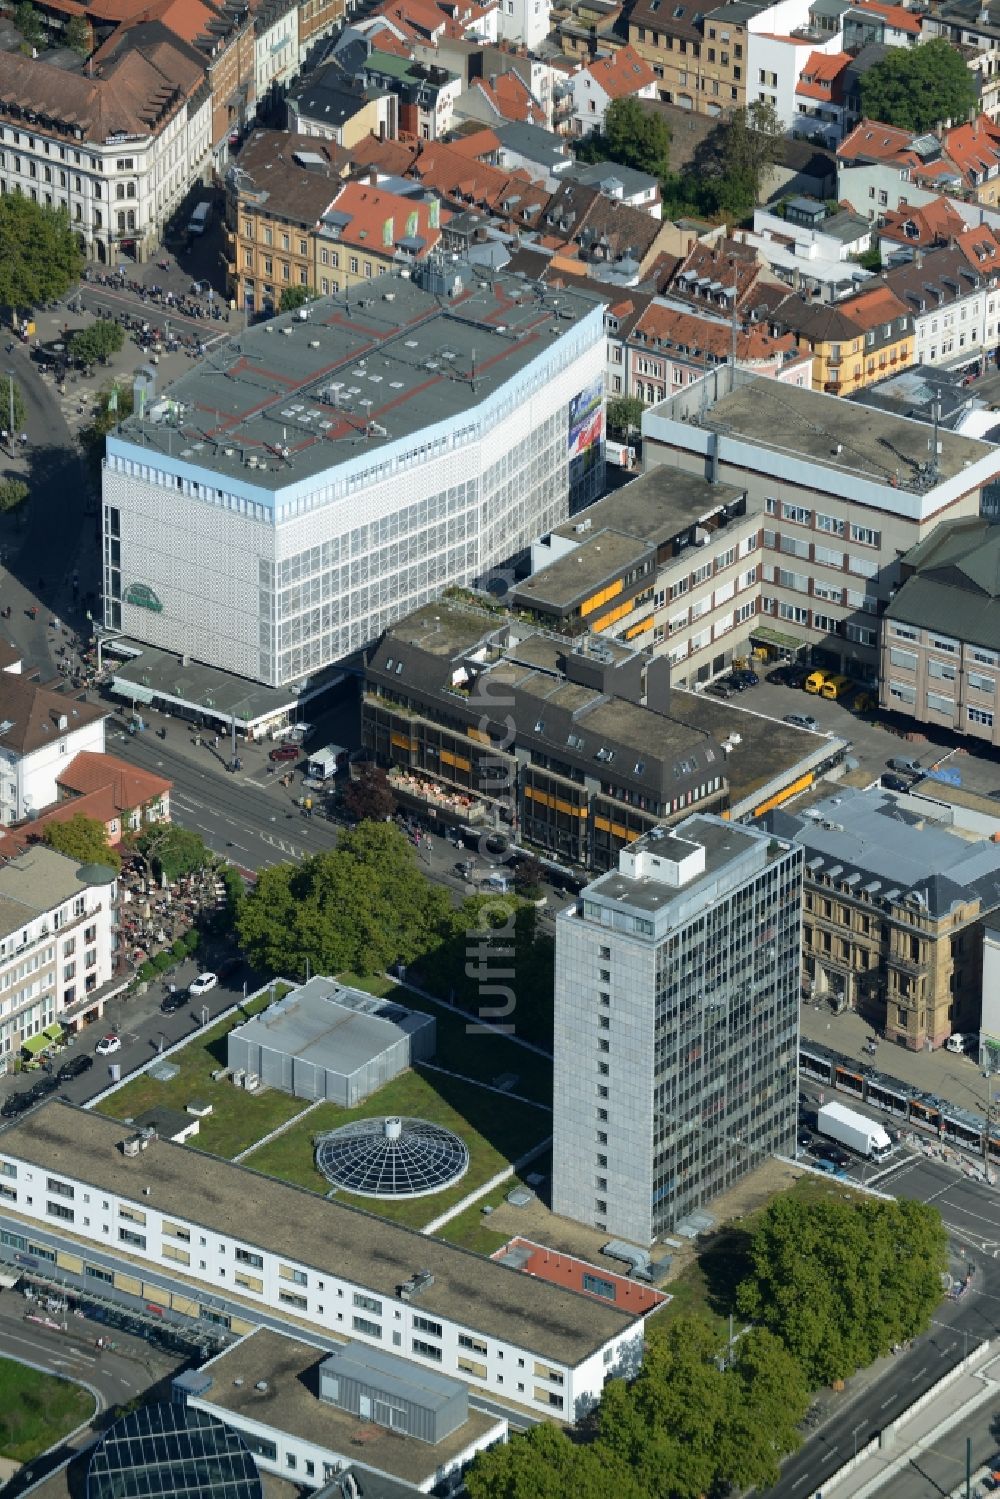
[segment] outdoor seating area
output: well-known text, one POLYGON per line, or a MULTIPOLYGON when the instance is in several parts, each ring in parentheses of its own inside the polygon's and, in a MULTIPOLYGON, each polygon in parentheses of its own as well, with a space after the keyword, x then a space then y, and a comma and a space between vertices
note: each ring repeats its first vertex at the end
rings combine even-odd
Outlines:
POLYGON ((58 1021, 53 1021, 36 1035, 26 1039, 21 1045, 21 1071, 31 1071, 43 1068, 48 1061, 66 1049, 66 1034, 64 1026, 58 1021))
POLYGON ((481 801, 472 795, 451 790, 415 772, 395 770, 388 773, 387 780, 400 802, 426 813, 451 821, 457 820, 470 823, 486 820, 486 810, 481 801))
POLYGON ((119 933, 120 955, 127 965, 136 967, 149 959, 153 952, 178 941, 191 931, 202 913, 219 909, 225 903, 226 891, 214 867, 181 878, 163 889, 154 878, 144 859, 138 856, 124 861, 119 879, 119 933))

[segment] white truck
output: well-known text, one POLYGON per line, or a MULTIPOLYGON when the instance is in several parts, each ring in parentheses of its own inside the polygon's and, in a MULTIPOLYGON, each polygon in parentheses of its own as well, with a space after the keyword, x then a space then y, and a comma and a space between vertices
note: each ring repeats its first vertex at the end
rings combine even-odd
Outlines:
POLYGON ((891 1153, 892 1143, 888 1134, 881 1124, 865 1115, 838 1102, 830 1102, 819 1107, 817 1115, 817 1125, 818 1131, 864 1157, 877 1162, 882 1161, 891 1153))
POLYGON ((349 751, 341 745, 331 744, 309 756, 307 769, 309 777, 318 780, 330 779, 347 768, 349 760, 349 751))

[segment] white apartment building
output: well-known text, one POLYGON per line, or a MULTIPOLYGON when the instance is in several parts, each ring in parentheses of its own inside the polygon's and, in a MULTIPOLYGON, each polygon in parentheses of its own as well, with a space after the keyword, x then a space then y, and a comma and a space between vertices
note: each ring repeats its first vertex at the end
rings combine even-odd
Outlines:
POLYGON ((203 63, 193 49, 176 39, 157 45, 171 55, 173 76, 167 86, 160 68, 149 63, 141 47, 109 60, 95 79, 16 54, 0 53, 0 192, 21 193, 46 206, 64 208, 88 258, 115 265, 123 254, 144 260, 160 242, 165 222, 192 184, 205 174, 210 156, 211 98, 203 82, 203 63))
POLYGON ((59 799, 58 779, 75 756, 84 751, 104 752, 106 710, 43 687, 26 676, 5 671, 0 676, 0 824, 9 825, 44 809, 59 799))
POLYGON ((99 1015, 102 1006, 92 996, 111 979, 116 943, 116 884, 112 870, 100 871, 38 844, 0 866, 0 1062, 17 1054, 23 1044, 57 1021, 72 1028, 99 1015))
POLYGON ((541 287, 453 262, 428 262, 401 275, 386 275, 235 337, 177 382, 144 419, 131 418, 108 438, 104 473, 105 623, 141 641, 273 686, 299 681, 374 639, 391 623, 453 584, 470 584, 515 555, 603 489, 604 326, 602 302, 584 291, 541 287))
POLYGON ((257 101, 265 100, 270 90, 284 91, 298 73, 300 65, 299 46, 298 6, 293 4, 284 9, 265 7, 255 21, 255 88, 257 101))
POLYGON ((652 67, 630 45, 581 65, 568 81, 573 93, 572 133, 581 138, 603 128, 606 111, 612 101, 619 98, 657 99, 657 79, 652 67))
POLYGON ((537 48, 547 39, 550 28, 550 0, 500 0, 497 21, 498 40, 519 44, 530 50, 537 48))
POLYGON ((958 369, 994 355, 1000 335, 1000 245, 990 231, 969 231, 947 247, 925 252, 914 250, 912 260, 885 273, 883 279, 912 312, 916 363, 958 369))
POLYGON ((946 518, 979 514, 983 489, 1000 475, 1000 448, 950 432, 939 432, 936 456, 928 426, 823 394, 721 367, 696 385, 687 388, 643 415, 644 459, 647 468, 660 463, 743 489, 748 515, 762 518, 758 615, 732 635, 733 653, 757 640, 792 652, 808 648, 816 665, 863 682, 877 680, 879 614, 899 581, 899 558, 946 518))
POLYGON ((778 0, 747 19, 747 55, 746 96, 748 104, 758 101, 772 104, 786 129, 790 128, 796 114, 795 91, 805 65, 813 53, 835 54, 842 49, 842 32, 839 28, 819 38, 811 25, 809 0, 778 0))
POLYGON ((542 1415, 574 1420, 596 1402, 609 1375, 633 1372, 641 1360, 644 1315, 625 1310, 599 1295, 572 1291, 398 1225, 165 1139, 140 1140, 121 1122, 52 1100, 0 1133, 0 1243, 9 1248, 17 1224, 59 1235, 61 1267, 85 1275, 89 1249, 112 1262, 115 1286, 146 1300, 240 1330, 282 1315, 335 1339, 367 1344, 542 1415), (143 1276, 153 1272, 157 1280, 144 1293, 143 1276))

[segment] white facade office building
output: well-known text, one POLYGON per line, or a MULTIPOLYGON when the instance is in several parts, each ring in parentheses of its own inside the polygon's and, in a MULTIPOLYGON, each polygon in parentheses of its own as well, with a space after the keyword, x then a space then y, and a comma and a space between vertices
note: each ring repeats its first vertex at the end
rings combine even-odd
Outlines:
POLYGON ((555 982, 553 1208, 558 1213, 637 1244, 652 1244, 776 1151, 795 1151, 802 851, 755 829, 698 813, 668 832, 659 828, 621 851, 618 870, 599 876, 557 920, 555 982))
POLYGON ((149 410, 127 420, 108 440, 104 476, 105 624, 136 639, 273 687, 298 682, 377 637, 388 625, 452 585, 469 585, 515 555, 603 489, 603 306, 585 292, 547 287, 440 261, 374 281, 253 329, 217 347, 149 410))
POLYGON ((573 1291, 369 1214, 163 1138, 140 1137, 119 1121, 49 1100, 0 1133, 0 1260, 49 1258, 53 1273, 99 1278, 131 1296, 140 1309, 152 1300, 167 1315, 206 1320, 234 1332, 285 1317, 337 1341, 352 1339, 544 1415, 573 1420, 596 1402, 608 1376, 633 1372, 641 1359, 644 1316, 597 1295, 573 1291))

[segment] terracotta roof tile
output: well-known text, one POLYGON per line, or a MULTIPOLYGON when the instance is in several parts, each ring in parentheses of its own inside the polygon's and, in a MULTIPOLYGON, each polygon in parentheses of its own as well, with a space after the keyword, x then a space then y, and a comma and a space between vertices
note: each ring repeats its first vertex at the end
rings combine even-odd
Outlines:
POLYGON ((113 808, 119 812, 131 811, 159 798, 170 791, 173 783, 169 779, 135 766, 111 755, 92 752, 80 752, 60 773, 57 779, 59 785, 80 796, 107 790, 111 796, 113 808))
POLYGON ((643 60, 630 44, 606 57, 597 59, 586 66, 582 71, 588 72, 611 99, 637 94, 641 89, 655 85, 656 77, 651 66, 643 60))
MULTIPOLYGON (((636 323, 633 337, 655 339, 685 353, 688 358, 724 361, 730 357, 732 348, 732 328, 727 324, 711 321, 696 314, 652 303, 636 323)), ((737 359, 747 362, 763 362, 770 359, 781 359, 795 352, 797 347, 794 335, 789 333, 774 336, 767 326, 759 324, 737 332, 737 359)))

